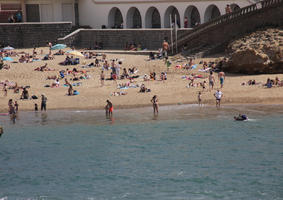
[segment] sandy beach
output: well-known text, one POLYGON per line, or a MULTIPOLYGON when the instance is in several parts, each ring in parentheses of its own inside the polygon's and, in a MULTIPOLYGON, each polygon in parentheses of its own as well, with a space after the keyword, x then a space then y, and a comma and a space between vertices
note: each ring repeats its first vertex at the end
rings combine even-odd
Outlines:
MULTIPOLYGON (((82 66, 94 62, 94 59, 90 59, 80 58, 80 64, 63 66, 58 64, 65 60, 66 55, 56 56, 54 60, 41 61, 37 61, 30 63, 14 63, 7 61, 4 62, 12 67, 8 70, 4 69, 0 70, 0 81, 3 82, 7 80, 12 83, 16 83, 20 86, 31 86, 28 90, 30 96, 36 95, 39 99, 35 100, 20 100, 21 91, 15 94, 12 89, 8 89, 8 93, 5 97, 1 86, 0 99, 0 112, 8 112, 8 100, 12 99, 19 102, 19 110, 33 110, 35 102, 40 106, 40 94, 45 94, 48 99, 47 104, 47 109, 103 109, 108 98, 112 102, 115 108, 119 108, 142 107, 151 105, 150 101, 153 95, 158 96, 160 106, 164 105, 189 104, 196 104, 198 92, 201 91, 203 104, 214 105, 215 101, 214 93, 220 86, 217 73, 214 73, 216 84, 214 90, 208 91, 208 72, 198 72, 202 67, 201 61, 216 61, 217 57, 193 60, 194 64, 198 64, 196 69, 187 70, 174 67, 189 62, 181 57, 177 58, 176 57, 169 58, 172 63, 168 71, 166 66, 163 60, 156 60, 148 61, 148 56, 144 55, 114 54, 107 54, 107 60, 115 59, 122 60, 121 72, 123 68, 137 67, 138 71, 135 75, 139 75, 139 78, 134 79, 133 85, 139 85, 143 84, 152 91, 147 93, 139 93, 139 88, 118 89, 116 85, 128 83, 128 79, 114 81, 112 80, 106 80, 105 85, 101 87, 100 79, 101 67, 82 68, 82 66), (64 86, 64 79, 60 79, 60 86, 55 88, 45 87, 45 85, 51 85, 55 80, 47 80, 47 76, 59 76, 59 71, 68 69, 71 70, 75 67, 79 70, 85 70, 91 78, 77 81, 69 81, 73 83, 81 82, 81 85, 72 87, 80 93, 75 96, 67 96, 68 88, 64 86), (181 77, 188 76, 192 73, 196 75, 200 75, 204 78, 197 78, 194 83, 207 82, 205 91, 201 86, 195 87, 187 87, 190 81, 181 77), (143 77, 146 73, 148 76, 151 72, 155 72, 157 76, 157 80, 144 81, 143 77), (34 71, 34 69, 43 65, 47 63, 49 68, 54 69, 54 71, 34 71), (167 81, 161 81, 160 77, 161 72, 167 72, 167 81), (125 91, 127 95, 114 96, 112 92, 119 92, 125 91)), ((268 78, 283 80, 283 74, 251 75, 244 75, 226 74, 224 86, 221 90, 223 94, 222 104, 283 104, 283 87, 277 87, 267 88, 262 86, 268 78), (244 82, 248 82, 250 80, 256 80, 257 85, 240 85, 244 82)), ((19 49, 15 52, 32 52, 32 49, 19 49)), ((48 54, 48 48, 38 48, 37 52, 43 49, 44 54, 48 54)), ((105 78, 109 78, 111 70, 105 71, 105 78)), ((12 57, 14 61, 18 61, 19 57, 12 57)), ((74 75, 69 75, 65 78, 71 79, 74 75)), ((44 55, 37 56, 42 59, 44 55)), ((101 59, 101 55, 97 58, 101 59)))

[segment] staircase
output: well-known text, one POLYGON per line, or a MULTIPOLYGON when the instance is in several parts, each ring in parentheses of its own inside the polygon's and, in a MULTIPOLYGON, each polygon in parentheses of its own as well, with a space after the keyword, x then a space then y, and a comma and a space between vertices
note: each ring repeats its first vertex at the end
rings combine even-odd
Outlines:
MULTIPOLYGON (((206 23, 204 23, 195 28, 191 34, 180 35, 178 39, 177 47, 179 52, 182 51, 187 54, 194 55, 195 53, 206 52, 210 51, 216 48, 221 49, 224 50, 229 41, 247 33, 254 31, 259 28, 266 26, 283 26, 283 0, 265 0, 240 9, 231 13, 223 15, 212 20, 206 23), (187 50, 183 51, 185 46, 187 46, 187 50)), ((174 41, 174 46, 176 46, 176 41, 174 41)))

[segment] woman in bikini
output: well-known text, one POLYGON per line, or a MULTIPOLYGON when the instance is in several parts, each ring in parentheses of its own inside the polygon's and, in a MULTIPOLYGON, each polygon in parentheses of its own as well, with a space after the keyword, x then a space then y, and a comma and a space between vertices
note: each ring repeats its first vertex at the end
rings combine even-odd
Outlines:
POLYGON ((156 95, 155 94, 151 100, 152 105, 153 103, 153 108, 154 114, 158 114, 158 100, 156 95))

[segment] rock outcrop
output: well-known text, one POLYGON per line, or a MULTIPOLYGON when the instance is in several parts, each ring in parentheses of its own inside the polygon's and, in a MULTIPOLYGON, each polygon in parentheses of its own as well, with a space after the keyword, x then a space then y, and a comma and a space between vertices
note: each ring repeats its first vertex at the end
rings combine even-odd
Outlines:
POLYGON ((227 52, 229 56, 228 62, 226 64, 224 70, 230 72, 250 74, 269 73, 283 73, 283 29, 268 29, 264 31, 258 31, 238 40, 231 42, 228 46, 227 52))

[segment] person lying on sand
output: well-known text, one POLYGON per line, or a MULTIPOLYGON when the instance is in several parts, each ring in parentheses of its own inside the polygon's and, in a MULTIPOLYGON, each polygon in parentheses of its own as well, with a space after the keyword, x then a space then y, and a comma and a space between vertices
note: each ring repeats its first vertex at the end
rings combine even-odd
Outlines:
POLYGON ((36 71, 42 71, 40 72, 47 71, 56 71, 53 69, 51 69, 47 67, 47 62, 44 66, 38 67, 35 69, 33 70, 36 71))
POLYGON ((48 75, 47 80, 56 80, 58 78, 55 74, 54 76, 49 76, 48 75))
POLYGON ((59 87, 60 84, 59 79, 55 79, 51 86, 52 88, 55 87, 59 87))
POLYGON ((121 92, 114 92, 110 95, 113 96, 118 96, 127 95, 127 92, 123 91, 119 91, 121 92))

